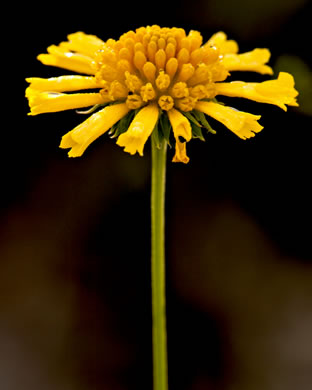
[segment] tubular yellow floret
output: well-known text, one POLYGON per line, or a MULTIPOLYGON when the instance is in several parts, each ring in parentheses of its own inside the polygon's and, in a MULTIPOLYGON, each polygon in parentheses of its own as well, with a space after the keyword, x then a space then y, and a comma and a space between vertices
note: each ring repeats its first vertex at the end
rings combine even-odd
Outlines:
POLYGON ((165 68, 166 58, 166 54, 164 50, 162 49, 160 49, 156 52, 155 57, 155 63, 158 70, 163 69, 165 68))
POLYGON ((133 62, 134 60, 134 65, 135 65, 137 69, 141 71, 147 60, 145 54, 141 51, 137 51, 134 56, 133 62))
POLYGON ((166 73, 172 78, 173 78, 178 68, 178 62, 176 58, 170 58, 166 65, 166 73))
POLYGON ((195 71, 195 69, 193 65, 189 63, 185 64, 183 64, 181 69, 179 72, 177 79, 179 81, 185 82, 189 80, 193 75, 195 71))
POLYGON ((170 76, 163 71, 160 71, 158 77, 157 77, 155 82, 158 89, 158 90, 163 91, 164 91, 169 87, 171 80, 170 81, 170 76))
POLYGON ((171 95, 175 98, 183 98, 189 96, 189 91, 186 83, 184 82, 176 82, 171 89, 171 95))
POLYGON ((129 109, 136 109, 140 108, 143 104, 143 101, 140 95, 136 94, 131 94, 133 95, 128 95, 126 102, 127 105, 129 109))
POLYGON ((179 67, 182 67, 182 65, 187 63, 189 60, 190 56, 189 51, 185 48, 181 48, 181 49, 178 53, 177 60, 178 58, 179 67))
POLYGON ((140 93, 142 98, 144 102, 147 102, 151 100, 155 99, 156 95, 156 93, 154 89, 152 84, 150 83, 148 83, 141 87, 141 89, 140 93))
POLYGON ((175 104, 176 107, 183 111, 188 112, 193 110, 197 101, 197 99, 193 97, 189 96, 181 99, 176 99, 175 104))
POLYGON ((137 76, 129 73, 130 72, 125 72, 125 81, 126 85, 132 93, 133 92, 138 92, 143 85, 143 83, 141 79, 137 76))
POLYGON ((175 55, 176 50, 176 46, 174 44, 170 43, 168 43, 165 49, 165 50, 167 61, 171 58, 173 58, 175 55))
POLYGON ((143 67, 143 72, 148 81, 149 81, 153 83, 155 80, 156 69, 155 65, 151 62, 146 62, 143 67))
POLYGON ((148 60, 153 63, 155 62, 155 56, 157 49, 157 45, 155 41, 150 41, 148 44, 147 48, 148 60))
POLYGON ((172 109, 174 105, 174 101, 172 97, 168 95, 163 95, 159 98, 158 103, 161 109, 167 111, 172 109))
POLYGON ((128 93, 128 89, 125 86, 125 85, 116 80, 115 80, 110 84, 109 91, 109 96, 113 101, 122 99, 127 97, 128 93))
POLYGON ((203 60, 204 54, 203 50, 199 48, 195 50, 190 54, 190 61, 193 66, 195 66, 203 60))

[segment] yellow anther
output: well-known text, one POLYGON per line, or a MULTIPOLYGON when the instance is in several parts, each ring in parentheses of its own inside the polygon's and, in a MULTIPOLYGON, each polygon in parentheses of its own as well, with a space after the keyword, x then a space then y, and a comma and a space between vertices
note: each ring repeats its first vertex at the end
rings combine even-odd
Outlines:
POLYGON ((195 71, 195 69, 192 64, 188 63, 187 64, 183 64, 181 69, 179 72, 177 79, 179 81, 184 81, 184 82, 190 79, 193 75, 195 71))
POLYGON ((164 38, 162 37, 158 39, 158 49, 165 49, 166 45, 166 42, 164 38))
POLYGON ((175 101, 175 105, 181 110, 186 112, 191 111, 193 110, 197 101, 197 99, 190 96, 180 99, 178 99, 175 101))
POLYGON ((143 67, 143 72, 144 74, 147 79, 148 80, 153 83, 155 80, 156 67, 155 66, 152 62, 146 62, 143 67))
POLYGON ((178 61, 179 63, 179 67, 181 67, 181 66, 189 61, 190 56, 189 52, 186 48, 182 48, 179 52, 177 56, 178 61))
POLYGON ((158 103, 161 109, 167 111, 169 111, 174 105, 174 101, 172 97, 168 95, 164 95, 159 98, 158 103))
POLYGON ((142 70, 143 67, 147 60, 146 61, 146 57, 142 51, 137 51, 134 56, 133 62, 137 69, 142 70))
POLYGON ((171 95, 175 98, 181 98, 189 96, 189 91, 185 82, 176 82, 171 89, 171 95))
POLYGON ((128 109, 135 109, 140 108, 143 104, 143 102, 141 96, 137 94, 131 94, 133 95, 128 95, 126 102, 127 106, 130 108, 128 109))
POLYGON ((170 59, 169 60, 166 64, 166 72, 171 78, 171 80, 174 76, 177 70, 178 66, 178 62, 176 58, 174 57, 170 59))
POLYGON ((123 98, 124 98, 128 95, 128 91, 126 87, 121 83, 116 80, 110 84, 109 93, 111 100, 117 100, 123 98))
POLYGON ((169 86, 171 81, 170 78, 170 76, 163 71, 160 71, 158 77, 157 77, 155 82, 158 89, 158 90, 162 91, 166 90, 169 86))
POLYGON ((203 60, 204 54, 203 50, 200 48, 199 48, 195 50, 190 54, 190 61, 193 66, 195 66, 197 65, 203 60))
POLYGON ((203 54, 203 59, 202 61, 207 65, 217 61, 220 55, 220 51, 217 47, 213 46, 212 47, 206 46, 202 47, 204 55, 203 54))
POLYGON ((165 49, 166 57, 167 61, 171 58, 175 56, 176 48, 176 46, 172 43, 168 43, 165 49))
POLYGON ((126 80, 125 81, 126 85, 131 92, 139 92, 143 84, 142 80, 140 79, 135 75, 128 73, 130 72, 125 72, 125 76, 126 80))
POLYGON ((207 98, 208 96, 207 90, 205 86, 201 84, 200 84, 190 89, 190 94, 191 96, 200 100, 201 99, 207 98))
POLYGON ((155 41, 151 41, 148 43, 147 50, 147 54, 149 61, 154 62, 155 60, 155 56, 157 49, 157 45, 155 41))
POLYGON ((155 57, 155 63, 157 68, 160 69, 164 69, 165 67, 166 59, 166 55, 164 50, 162 49, 160 49, 156 52, 155 57))
POLYGON ((141 87, 140 93, 143 101, 146 102, 152 100, 156 97, 156 93, 151 83, 148 83, 141 87))
POLYGON ((201 64, 201 65, 197 67, 195 71, 193 76, 189 79, 188 84, 191 86, 193 86, 197 84, 207 82, 211 80, 211 73, 207 65, 201 64))
POLYGON ((127 49, 129 48, 123 47, 119 52, 119 59, 124 59, 130 61, 132 60, 132 56, 129 50, 127 49))

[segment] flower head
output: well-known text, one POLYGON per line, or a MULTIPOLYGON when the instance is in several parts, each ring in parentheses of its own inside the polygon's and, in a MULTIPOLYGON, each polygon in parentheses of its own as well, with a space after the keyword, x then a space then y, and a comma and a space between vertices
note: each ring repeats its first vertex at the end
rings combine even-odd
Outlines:
POLYGON ((186 143, 192 138, 203 139, 202 128, 214 133, 208 122, 206 115, 222 123, 243 140, 252 137, 263 128, 258 122, 260 116, 236 110, 219 103, 216 99, 218 95, 247 98, 258 102, 273 104, 287 110, 286 105, 297 106, 293 76, 289 74, 281 72, 276 80, 271 80, 258 83, 248 83, 240 81, 225 82, 231 71, 251 71, 270 75, 274 72, 267 64, 270 57, 270 50, 258 48, 246 53, 238 54, 238 44, 221 32, 214 35, 205 44, 200 33, 196 31, 185 32, 182 28, 161 28, 157 26, 147 26, 125 33, 117 40, 110 39, 105 42, 95 36, 79 32, 69 35, 67 41, 49 47, 46 54, 41 54, 37 57, 43 64, 55 66, 83 74, 56 77, 47 79, 37 78, 28 78, 29 86, 26 91, 31 111, 29 115, 73 109, 91 107, 87 112, 94 112, 89 118, 64 136, 60 144, 60 148, 70 148, 69 157, 81 156, 90 143, 106 132, 117 139, 117 144, 131 154, 143 154, 144 145, 149 137, 154 134, 157 139, 168 141, 171 133, 175 139, 176 151, 172 161, 188 163, 189 159, 186 153, 186 143))

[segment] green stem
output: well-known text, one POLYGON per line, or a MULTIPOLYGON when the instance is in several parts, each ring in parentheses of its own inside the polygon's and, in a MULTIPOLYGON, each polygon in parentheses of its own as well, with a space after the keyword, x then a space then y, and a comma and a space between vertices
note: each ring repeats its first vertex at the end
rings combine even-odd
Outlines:
POLYGON ((151 265, 152 287, 152 310, 153 332, 153 376, 154 390, 168 390, 167 359, 167 345, 166 322, 165 274, 165 242, 164 238, 165 220, 165 187, 167 142, 164 139, 159 150, 152 138, 152 177, 151 200, 151 221, 152 239, 151 244, 152 248, 151 265))

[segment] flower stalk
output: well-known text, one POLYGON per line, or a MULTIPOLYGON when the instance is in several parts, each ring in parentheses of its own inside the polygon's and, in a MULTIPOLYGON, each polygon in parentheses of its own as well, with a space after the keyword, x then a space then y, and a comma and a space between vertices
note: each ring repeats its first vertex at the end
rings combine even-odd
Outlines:
POLYGON ((151 199, 151 270, 152 292, 152 325, 153 347, 153 376, 154 390, 168 390, 167 349, 166 314, 165 279, 165 185, 166 165, 167 143, 164 139, 158 149, 152 136, 152 168, 151 199))

